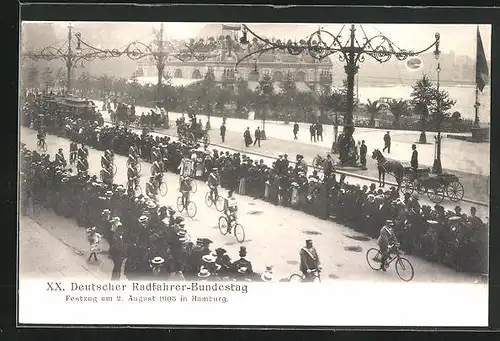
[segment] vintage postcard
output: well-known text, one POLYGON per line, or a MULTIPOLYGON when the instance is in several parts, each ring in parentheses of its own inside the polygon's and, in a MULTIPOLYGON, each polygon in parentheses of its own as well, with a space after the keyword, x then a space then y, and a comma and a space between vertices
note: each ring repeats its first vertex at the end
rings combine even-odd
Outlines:
POLYGON ((19 324, 211 325, 256 326, 486 326, 488 322, 488 255, 490 174, 491 26, 467 24, 318 24, 154 22, 22 22, 20 43, 19 130, 19 324))

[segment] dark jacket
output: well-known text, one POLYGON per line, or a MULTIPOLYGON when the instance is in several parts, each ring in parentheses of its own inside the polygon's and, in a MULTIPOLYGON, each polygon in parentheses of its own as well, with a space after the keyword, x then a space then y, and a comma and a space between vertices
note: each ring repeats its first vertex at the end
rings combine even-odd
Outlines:
POLYGON ((416 150, 414 150, 412 154, 411 161, 411 166, 413 169, 417 169, 418 167, 418 151, 416 150))

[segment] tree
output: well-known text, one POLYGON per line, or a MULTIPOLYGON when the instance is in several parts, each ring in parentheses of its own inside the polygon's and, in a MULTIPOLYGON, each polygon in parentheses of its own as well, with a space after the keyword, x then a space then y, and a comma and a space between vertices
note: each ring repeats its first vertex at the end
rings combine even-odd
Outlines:
POLYGON ((298 92, 294 76, 291 72, 287 72, 284 76, 280 84, 281 92, 279 98, 278 104, 280 108, 284 115, 285 123, 289 123, 289 117, 294 116, 297 110, 296 103, 298 92))
POLYGON ((211 129, 210 120, 211 115, 213 112, 215 99, 215 95, 217 90, 217 85, 215 80, 215 76, 213 70, 209 69, 205 75, 203 80, 201 83, 201 88, 202 92, 200 100, 201 100, 201 107, 206 110, 207 118, 206 129, 211 129))
POLYGON ((440 90, 434 89, 433 94, 434 92, 434 97, 431 104, 430 111, 431 111, 430 118, 430 122, 435 129, 439 130, 442 123, 446 118, 450 117, 450 109, 456 104, 456 100, 451 99, 448 91, 441 89, 440 90))
POLYGON ((215 108, 217 111, 221 116, 225 116, 225 108, 226 104, 228 104, 232 102, 234 96, 234 92, 231 88, 227 87, 219 87, 216 89, 215 104, 215 108))
POLYGON ((53 87, 55 84, 55 78, 53 74, 53 70, 49 67, 46 67, 43 72, 42 76, 44 87, 47 89, 53 87))
POLYGON ((426 143, 426 136, 425 132, 429 115, 429 107, 431 106, 434 96, 435 87, 427 75, 423 75, 416 83, 412 88, 412 92, 410 96, 414 105, 414 112, 419 116, 421 131, 419 143, 426 143))
POLYGON ((296 96, 296 104, 294 112, 293 120, 296 121, 300 120, 300 119, 303 113, 306 118, 313 110, 313 108, 315 105, 317 99, 315 97, 313 93, 307 92, 298 92, 296 96))
POLYGON ((98 78, 98 80, 97 85, 99 90, 101 91, 102 96, 109 93, 112 89, 113 84, 112 80, 113 79, 108 76, 104 74, 98 78))
POLYGON ((373 102, 369 99, 368 98, 368 102, 365 106, 366 110, 370 117, 370 125, 371 127, 375 127, 375 121, 376 117, 380 114, 382 108, 379 101, 377 100, 373 101, 373 102))
POLYGON ((328 111, 328 109, 332 106, 330 105, 331 99, 332 89, 330 85, 323 85, 317 97, 317 102, 318 108, 320 112, 320 121, 328 111))
POLYGON ((241 115, 245 115, 249 112, 249 107, 253 104, 254 100, 254 93, 248 87, 248 81, 242 78, 239 78, 236 85, 236 94, 235 98, 236 104, 236 111, 241 115))
POLYGON ((23 70, 22 77, 22 81, 21 83, 23 88, 37 88, 40 86, 39 79, 39 69, 34 66, 30 66, 22 69, 23 70))
POLYGON ((409 108, 408 101, 404 100, 393 100, 389 102, 389 106, 390 110, 394 117, 394 122, 392 123, 396 126, 402 116, 407 116, 409 112, 409 108))
POLYGON ((76 83, 77 88, 83 91, 85 92, 83 93, 88 93, 91 87, 91 76, 88 72, 84 72, 82 73, 81 73, 76 83))
POLYGON ((276 97, 273 98, 272 94, 274 93, 274 87, 271 76, 269 74, 265 74, 263 78, 259 81, 259 85, 257 87, 255 91, 255 107, 261 109, 262 115, 263 124, 262 135, 262 139, 266 140, 265 127, 265 122, 267 114, 267 110, 274 105, 273 101, 276 97))

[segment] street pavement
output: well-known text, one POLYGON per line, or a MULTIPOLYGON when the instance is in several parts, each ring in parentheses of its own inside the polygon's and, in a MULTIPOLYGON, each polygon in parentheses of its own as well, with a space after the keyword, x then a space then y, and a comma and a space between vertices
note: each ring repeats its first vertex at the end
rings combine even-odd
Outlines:
MULTIPOLYGON (((304 244, 305 239, 312 238, 324 267, 322 279, 327 280, 358 280, 396 282, 400 281, 391 266, 387 272, 375 272, 368 267, 365 255, 368 248, 377 246, 375 241, 364 237, 360 242, 360 235, 346 227, 330 221, 322 220, 293 209, 277 206, 245 196, 235 195, 239 204, 239 221, 245 229, 246 239, 242 244, 237 243, 234 236, 222 236, 217 227, 217 220, 220 215, 214 208, 208 208, 203 201, 207 188, 204 183, 198 181, 198 191, 190 198, 196 203, 198 210, 197 215, 191 220, 187 217, 186 228, 193 237, 208 237, 213 241, 212 248, 224 247, 233 260, 237 259, 239 246, 247 246, 248 258, 253 264, 254 269, 259 272, 263 271, 266 265, 273 265, 276 279, 285 278, 298 271, 299 251, 304 244), (359 252, 347 251, 357 246, 359 252)), ((85 251, 89 249, 85 236, 85 229, 77 227, 74 221, 59 217, 51 212, 43 212, 40 216, 32 218, 39 223, 43 229, 47 230, 69 249, 85 251)), ((477 283, 478 277, 458 272, 410 255, 406 257, 414 264, 415 277, 412 281, 423 282, 477 283)), ((164 180, 169 188, 166 197, 160 197, 160 204, 176 206, 178 175, 165 172, 164 180)), ((53 136, 47 136, 48 152, 53 156, 60 147, 68 156, 69 140, 53 136)), ((116 155, 115 160, 118 170, 114 182, 126 184, 126 157, 116 155)), ((36 148, 36 131, 21 127, 20 139, 31 149, 36 148)), ((98 174, 100 167, 100 151, 89 148, 90 174, 98 174)), ((27 257, 22 255, 37 253, 37 249, 26 245, 19 251, 24 259, 37 259, 34 255, 27 257)), ((144 161, 140 185, 144 185, 149 174, 149 167, 144 161)), ((52 262, 52 258, 40 256, 42 262, 52 262)), ((88 253, 81 255, 78 251, 77 256, 86 261, 88 253)), ((108 261, 104 261, 101 268, 110 269, 108 261)), ((26 218, 21 218, 21 229, 25 227, 26 218)), ((39 272, 52 270, 47 267, 39 272)))
MULTIPOLYGON (((247 123, 251 130, 252 134, 259 122, 232 118, 227 121, 227 129, 225 143, 221 141, 219 130, 222 119, 218 117, 211 117, 212 129, 210 133, 211 144, 227 146, 227 147, 277 157, 280 152, 288 153, 291 159, 297 154, 304 154, 305 161, 310 164, 316 155, 326 156, 330 151, 333 135, 330 128, 324 127, 324 142, 310 142, 308 127, 304 125, 299 132, 299 140, 293 141, 292 126, 276 123, 266 124, 267 140, 261 142, 261 147, 255 146, 245 147, 242 135, 247 123)), ((445 171, 456 175, 464 188, 465 198, 489 204, 489 190, 490 186, 489 175, 489 143, 478 144, 452 139, 443 139, 448 145, 443 147, 442 154, 442 164, 445 171), (451 160, 451 165, 446 161, 451 160)), ((376 162, 371 157, 371 151, 375 148, 383 149, 382 138, 386 131, 364 128, 356 128, 356 139, 365 139, 368 147, 367 164, 367 171, 351 167, 345 171, 373 178, 378 178, 378 172, 376 162)), ((385 153, 386 158, 397 160, 408 166, 411 155, 411 144, 418 139, 419 132, 401 131, 391 131, 392 139, 391 154, 385 153)), ((432 167, 434 151, 434 144, 418 145, 420 167, 432 167)), ((162 132, 176 136, 175 119, 182 115, 175 113, 169 113, 171 129, 156 128, 156 132, 162 132)), ((427 133, 428 141, 434 141, 434 133, 427 133)), ((387 175, 386 180, 395 182, 393 175, 387 175)), ((109 117, 106 111, 101 111, 106 121, 109 117)), ((138 107, 137 112, 142 113, 147 108, 138 107)), ((100 101, 96 101, 100 108, 100 101)), ((446 197, 444 201, 449 201, 446 197)))
MULTIPOLYGON (((441 156, 443 169, 454 172, 478 174, 488 176, 490 168, 490 143, 473 143, 445 137, 442 142, 442 152, 441 156)), ((293 132, 293 122, 287 125, 279 121, 266 121, 265 130, 269 138, 292 141, 296 144, 305 144, 330 149, 333 141, 333 125, 323 125, 323 133, 324 141, 311 144, 308 123, 299 123, 298 140, 294 141, 293 132)), ((392 137, 392 143, 391 154, 383 154, 388 158, 399 161, 409 163, 411 155, 411 145, 419 140, 420 132, 416 131, 396 130, 389 130, 392 137)), ((354 135, 356 141, 365 140, 370 156, 372 149, 383 149, 383 136, 387 130, 368 128, 356 128, 354 135)), ((418 144, 419 156, 419 163, 423 166, 432 167, 434 159, 434 138, 437 134, 428 131, 427 136, 428 144, 422 145, 418 144)), ((255 120, 228 118, 226 123, 228 131, 233 131, 242 135, 248 126, 253 134, 258 125, 262 128, 262 120, 255 120)), ((222 117, 212 116, 210 120, 213 129, 218 137, 220 127, 222 123, 222 117)), ((183 115, 181 113, 169 112, 170 123, 175 127, 175 120, 183 115)), ((148 113, 151 109, 143 107, 136 107, 136 114, 148 113)), ((208 119, 206 115, 197 115, 204 125, 208 119)), ((102 108, 102 101, 94 101, 98 108, 102 108)), ((103 115, 107 115, 106 111, 102 111, 103 115)), ((219 137, 213 140, 220 141, 219 137)))

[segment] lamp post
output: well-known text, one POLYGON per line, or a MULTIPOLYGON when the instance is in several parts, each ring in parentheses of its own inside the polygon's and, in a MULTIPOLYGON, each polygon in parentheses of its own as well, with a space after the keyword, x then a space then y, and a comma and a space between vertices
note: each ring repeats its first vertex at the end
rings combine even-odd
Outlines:
POLYGON ((73 27, 70 22, 68 26, 68 39, 66 43, 67 47, 63 46, 59 48, 51 46, 46 47, 36 52, 30 51, 21 53, 21 57, 33 60, 44 60, 48 61, 62 59, 65 63, 68 72, 67 87, 68 93, 71 89, 71 74, 72 68, 76 66, 78 61, 92 61, 98 59, 103 60, 111 58, 117 58, 125 56, 133 60, 138 60, 149 57, 154 58, 158 72, 158 79, 157 81, 158 89, 161 87, 163 74, 167 59, 170 56, 183 62, 193 59, 200 61, 214 58, 216 54, 214 54, 216 47, 213 42, 206 43, 202 40, 196 41, 192 38, 188 43, 182 42, 176 45, 164 40, 163 36, 164 32, 162 22, 158 36, 155 42, 158 48, 154 49, 151 45, 147 45, 141 42, 135 41, 129 44, 123 49, 104 49, 93 46, 83 40, 79 32, 73 33, 73 27), (166 45, 169 45, 169 49, 176 52, 167 51, 166 45), (74 42, 74 38, 76 38, 76 47, 73 46, 74 42))
POLYGON ((347 41, 341 42, 341 34, 346 24, 338 34, 333 34, 320 28, 311 34, 308 38, 293 42, 289 39, 286 43, 279 40, 274 41, 260 36, 250 29, 247 25, 243 25, 243 34, 240 40, 242 44, 249 44, 248 34, 254 36, 252 40, 259 43, 251 45, 256 46, 244 56, 239 59, 235 66, 236 69, 244 60, 256 55, 259 57, 266 52, 276 50, 284 51, 293 55, 298 55, 307 53, 316 60, 321 60, 335 54, 339 54, 339 60, 344 63, 344 68, 347 78, 347 94, 346 111, 344 115, 344 128, 343 137, 339 143, 339 157, 342 165, 355 165, 356 159, 351 157, 355 144, 352 136, 354 131, 353 120, 354 98, 354 89, 355 77, 359 69, 359 63, 364 61, 366 54, 381 63, 388 62, 393 56, 398 60, 404 60, 411 56, 415 56, 427 51, 433 47, 439 48, 439 34, 435 34, 435 41, 429 46, 417 52, 400 48, 389 39, 381 33, 370 38, 366 34, 363 27, 359 25, 363 36, 361 40, 356 37, 356 25, 351 24, 347 41))
MULTIPOLYGON (((437 77, 436 110, 436 119, 438 133, 437 131, 437 136, 435 136, 435 156, 433 164, 432 171, 435 174, 442 174, 441 155, 441 143, 442 139, 441 132, 441 127, 442 119, 443 115, 441 111, 441 99, 439 91, 440 91, 440 74, 441 70, 439 60, 437 66, 436 72, 437 70, 437 77)), ((439 53, 434 54, 438 60, 439 58, 439 53)))

